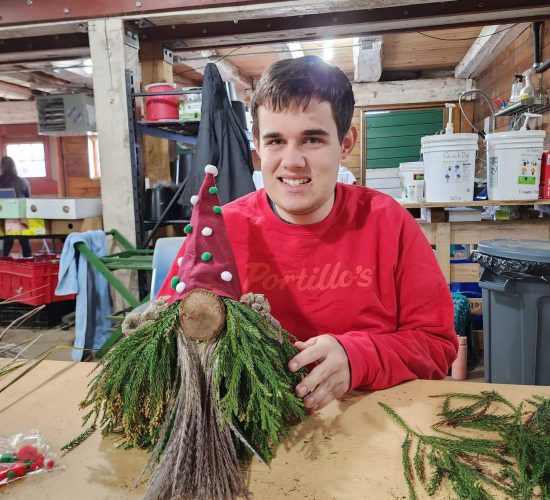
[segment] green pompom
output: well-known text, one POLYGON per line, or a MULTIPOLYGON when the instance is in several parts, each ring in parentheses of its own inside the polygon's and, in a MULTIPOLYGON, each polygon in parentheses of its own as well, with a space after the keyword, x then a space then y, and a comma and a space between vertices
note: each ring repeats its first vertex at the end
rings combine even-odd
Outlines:
POLYGON ((213 212, 217 214, 221 214, 222 212, 222 208, 219 206, 214 206, 213 208, 213 212))
POLYGON ((193 228, 191 224, 187 224, 184 228, 184 233, 187 234, 191 233, 193 228))
POLYGON ((178 276, 174 276, 171 280, 171 285, 170 285, 172 289, 176 289, 177 284, 179 283, 180 279, 178 276))
POLYGON ((9 471, 6 478, 11 479, 15 477, 15 472, 13 471, 9 471))
POLYGON ((217 194, 218 192, 218 188, 214 186, 209 188, 209 193, 213 195, 217 194))
POLYGON ((201 256, 202 261, 206 262, 211 260, 212 258, 212 254, 209 252, 204 252, 201 256))

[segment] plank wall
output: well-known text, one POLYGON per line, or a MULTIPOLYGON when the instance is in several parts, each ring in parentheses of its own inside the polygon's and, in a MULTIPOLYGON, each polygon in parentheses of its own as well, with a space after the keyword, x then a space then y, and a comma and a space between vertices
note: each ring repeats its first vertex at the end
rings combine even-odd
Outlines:
MULTIPOLYGON (((491 99, 509 99, 515 74, 521 74, 533 66, 534 58, 533 36, 531 27, 529 27, 502 53, 482 72, 476 80, 476 87, 485 91, 491 99)), ((542 60, 550 59, 550 21, 546 21, 542 27, 542 60)), ((483 118, 488 117, 488 109, 479 101, 474 114, 475 123, 478 128, 482 127, 483 118)), ((542 79, 542 88, 546 90, 550 89, 550 69, 541 75, 537 75, 533 81, 534 86, 538 79, 542 79)), ((498 131, 508 131, 510 117, 497 117, 496 126, 498 131)), ((542 127, 547 133, 547 147, 550 136, 550 112, 546 111, 543 115, 542 127)))

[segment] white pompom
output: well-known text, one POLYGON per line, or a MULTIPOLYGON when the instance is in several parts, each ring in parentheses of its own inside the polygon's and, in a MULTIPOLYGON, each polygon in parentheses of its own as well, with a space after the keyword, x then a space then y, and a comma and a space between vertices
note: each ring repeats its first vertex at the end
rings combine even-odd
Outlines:
POLYGON ((183 257, 179 257, 177 260, 177 264, 179 268, 180 267, 183 260, 183 257))
POLYGON ((218 170, 216 166, 208 164, 204 169, 206 174, 208 174, 208 173, 213 175, 216 176, 218 175, 218 170))
POLYGON ((197 195, 193 195, 190 200, 191 204, 194 206, 196 205, 199 200, 199 197, 197 195))
POLYGON ((176 291, 179 295, 180 294, 185 290, 186 286, 186 284, 182 282, 179 282, 176 286, 176 291))
POLYGON ((202 235, 205 236, 211 236, 213 232, 213 230, 209 227, 204 227, 201 232, 202 235))
POLYGON ((221 279, 227 282, 231 281, 233 277, 231 273, 228 271, 223 271, 220 276, 221 276, 221 279))

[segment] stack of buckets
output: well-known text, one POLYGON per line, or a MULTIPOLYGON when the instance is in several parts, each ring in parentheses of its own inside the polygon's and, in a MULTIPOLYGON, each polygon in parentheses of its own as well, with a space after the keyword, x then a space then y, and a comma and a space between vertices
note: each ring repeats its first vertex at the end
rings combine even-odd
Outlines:
MULTIPOLYGON (((538 200, 541 159, 545 136, 545 131, 523 129, 518 131, 486 134, 488 185, 488 200, 504 201, 517 200, 538 200)), ((474 189, 475 160, 478 147, 478 135, 471 133, 448 133, 441 135, 426 136, 421 138, 421 151, 423 155, 426 202, 464 202, 473 201, 474 189)))

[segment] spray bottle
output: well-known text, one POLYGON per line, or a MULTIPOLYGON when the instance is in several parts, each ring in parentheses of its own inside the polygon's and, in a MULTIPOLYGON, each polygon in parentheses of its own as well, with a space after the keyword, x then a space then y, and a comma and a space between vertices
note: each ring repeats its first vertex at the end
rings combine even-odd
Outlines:
POLYGON ((523 74, 525 78, 525 86, 521 90, 519 97, 519 102, 529 99, 533 98, 534 94, 534 88, 532 84, 531 77, 533 70, 528 68, 523 74))
POLYGON ((445 105, 448 110, 448 121, 446 125, 445 132, 445 134, 453 134, 454 132, 452 120, 452 110, 457 106, 453 103, 445 103, 445 105))
POLYGON ((523 75, 514 75, 515 80, 512 86, 510 98, 510 103, 514 103, 518 101, 522 86, 523 79, 523 75))

